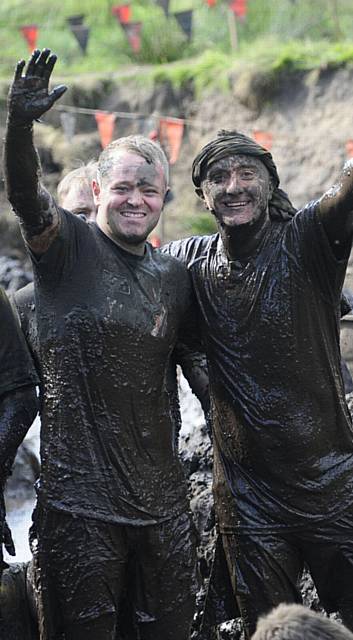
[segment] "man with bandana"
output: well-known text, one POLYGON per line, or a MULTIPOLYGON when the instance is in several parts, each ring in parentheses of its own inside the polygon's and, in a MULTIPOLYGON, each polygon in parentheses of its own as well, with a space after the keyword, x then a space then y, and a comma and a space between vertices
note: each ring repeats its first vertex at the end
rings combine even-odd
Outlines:
POLYGON ((199 306, 201 327, 209 365, 214 447, 214 493, 219 529, 233 590, 242 615, 247 639, 255 631, 257 617, 282 602, 301 602, 298 580, 305 562, 309 567, 322 603, 327 611, 339 611, 346 625, 353 630, 353 450, 352 421, 346 404, 340 365, 339 336, 340 298, 352 240, 353 206, 353 162, 346 164, 337 184, 320 198, 296 212, 285 193, 279 187, 279 178, 271 154, 248 137, 235 131, 222 131, 217 138, 206 145, 194 160, 192 176, 196 191, 217 221, 219 233, 205 237, 194 237, 170 244, 165 250, 182 260, 189 269, 199 306))

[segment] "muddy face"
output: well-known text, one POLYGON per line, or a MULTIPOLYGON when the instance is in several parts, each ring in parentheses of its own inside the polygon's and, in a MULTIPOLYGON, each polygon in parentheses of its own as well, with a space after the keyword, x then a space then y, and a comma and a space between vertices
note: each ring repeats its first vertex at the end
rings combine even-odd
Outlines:
POLYGON ((80 214, 84 214, 88 220, 95 220, 97 209, 94 202, 93 193, 91 186, 88 182, 81 179, 73 179, 67 192, 61 202, 61 206, 76 215, 80 214))
POLYGON ((270 176, 265 166, 259 159, 244 155, 237 155, 221 159, 211 164, 207 170, 206 176, 202 183, 202 192, 207 208, 212 211, 221 225, 227 227, 236 227, 244 225, 252 226, 259 220, 267 215, 268 203, 272 190, 270 176))
POLYGON ((166 190, 165 179, 162 167, 148 164, 145 159, 127 150, 117 152, 114 164, 108 174, 104 176, 100 185, 94 182, 95 201, 98 208, 97 223, 104 232, 118 243, 129 247, 143 245, 146 238, 158 223, 162 209, 166 190))

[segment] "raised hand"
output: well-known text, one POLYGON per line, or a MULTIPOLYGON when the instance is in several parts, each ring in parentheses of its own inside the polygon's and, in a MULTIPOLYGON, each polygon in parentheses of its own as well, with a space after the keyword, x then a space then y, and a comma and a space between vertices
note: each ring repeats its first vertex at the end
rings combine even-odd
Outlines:
POLYGON ((63 94, 68 88, 64 85, 56 86, 49 94, 48 87, 51 74, 57 59, 56 55, 51 53, 49 49, 44 49, 41 51, 35 49, 29 61, 24 76, 22 73, 27 63, 23 60, 19 61, 16 67, 13 83, 10 88, 8 100, 8 111, 10 121, 18 123, 29 123, 40 118, 63 94))

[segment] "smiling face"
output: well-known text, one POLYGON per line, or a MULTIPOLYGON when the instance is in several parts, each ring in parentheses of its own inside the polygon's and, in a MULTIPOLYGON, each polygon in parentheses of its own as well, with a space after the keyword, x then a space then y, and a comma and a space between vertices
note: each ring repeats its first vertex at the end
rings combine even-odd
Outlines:
POLYGON ((253 226, 258 220, 268 218, 268 202, 272 193, 272 186, 269 173, 264 164, 258 158, 246 155, 236 155, 223 158, 209 165, 202 183, 202 189, 197 192, 204 200, 208 209, 213 212, 220 224, 225 227, 236 227, 244 225, 253 226))
POLYGON ((158 223, 163 207, 166 190, 165 176, 161 165, 149 163, 142 157, 124 148, 116 151, 112 165, 100 182, 93 181, 93 187, 95 202, 98 207, 97 224, 110 238, 128 250, 134 253, 143 253, 146 238, 158 223))

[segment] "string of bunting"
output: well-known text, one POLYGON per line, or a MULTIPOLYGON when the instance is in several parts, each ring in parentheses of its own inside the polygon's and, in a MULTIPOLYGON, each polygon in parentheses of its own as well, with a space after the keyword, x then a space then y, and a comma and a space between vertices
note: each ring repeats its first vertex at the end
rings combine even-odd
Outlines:
MULTIPOLYGON (((76 114, 90 115, 95 118, 102 148, 108 145, 114 137, 117 119, 143 120, 141 133, 153 140, 159 141, 166 152, 171 165, 175 164, 179 157, 185 126, 192 126, 203 129, 204 123, 197 120, 180 118, 135 112, 111 112, 81 107, 75 107, 67 105, 56 105, 52 108, 60 111, 60 121, 66 138, 70 141, 75 134, 76 114)), ((282 140, 282 136, 274 136, 272 132, 261 129, 253 129, 251 135, 256 142, 271 152, 274 141, 282 140)), ((345 144, 345 154, 347 159, 353 158, 353 139, 348 139, 345 144)))
MULTIPOLYGON (((143 25, 142 21, 132 21, 132 9, 130 3, 125 3, 112 6, 111 13, 117 20, 124 32, 133 52, 138 54, 141 49, 141 37, 143 25)), ((84 24, 85 14, 78 14, 68 17, 66 21, 68 26, 76 40, 83 54, 86 55, 90 32, 90 28, 84 24)), ((173 16, 189 41, 191 40, 193 28, 193 9, 170 13, 169 6, 170 0, 155 0, 157 4, 161 7, 167 17, 173 16)), ((37 42, 39 34, 39 27, 36 23, 20 26, 20 31, 27 43, 30 54, 37 46, 37 42)), ((229 0, 228 5, 233 12, 240 20, 244 20, 247 12, 247 0, 229 0)), ((214 7, 219 0, 205 0, 209 7, 214 7)))

